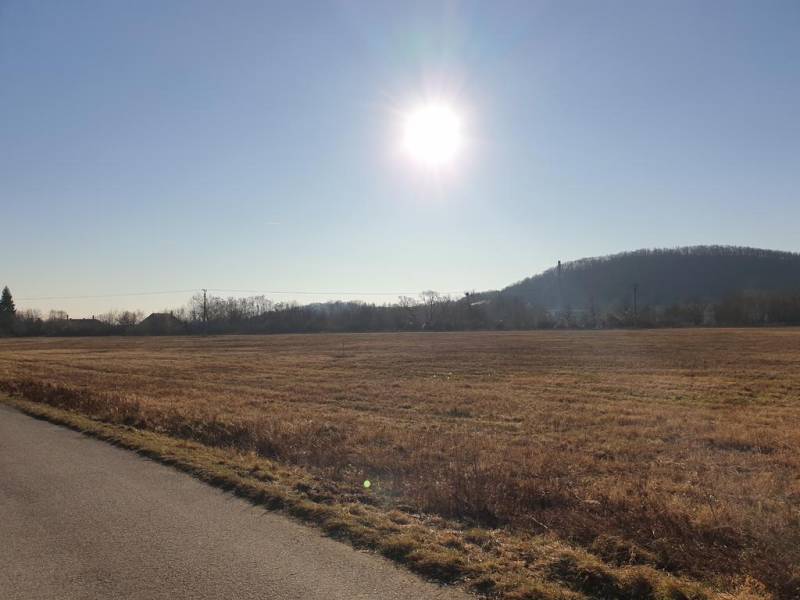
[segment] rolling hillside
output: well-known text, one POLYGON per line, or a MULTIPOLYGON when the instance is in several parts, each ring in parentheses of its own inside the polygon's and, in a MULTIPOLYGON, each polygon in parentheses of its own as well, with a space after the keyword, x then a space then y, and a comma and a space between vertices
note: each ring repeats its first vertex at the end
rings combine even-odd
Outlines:
POLYGON ((549 308, 568 306, 576 309, 589 308, 592 304, 599 310, 632 304, 634 284, 638 287, 638 305, 664 306, 686 301, 715 302, 735 293, 750 291, 800 291, 800 254, 744 247, 718 246, 694 246, 672 249, 641 250, 562 263, 560 278, 557 266, 507 287, 501 292, 505 295, 520 297, 533 304, 549 308))

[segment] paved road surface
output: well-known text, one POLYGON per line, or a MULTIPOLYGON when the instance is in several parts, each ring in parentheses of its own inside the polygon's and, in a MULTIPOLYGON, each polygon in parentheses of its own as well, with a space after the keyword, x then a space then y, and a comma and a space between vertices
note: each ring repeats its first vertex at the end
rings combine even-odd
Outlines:
POLYGON ((26 416, 0 404, 0 595, 4 600, 57 599, 228 599, 297 600, 413 599, 464 600, 467 596, 420 580, 378 556, 360 552, 278 515, 258 508, 167 467, 77 433, 26 416))

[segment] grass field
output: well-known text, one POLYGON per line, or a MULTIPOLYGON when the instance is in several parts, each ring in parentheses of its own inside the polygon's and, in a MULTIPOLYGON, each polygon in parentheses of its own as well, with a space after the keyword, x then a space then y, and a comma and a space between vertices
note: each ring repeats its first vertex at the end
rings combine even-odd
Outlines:
POLYGON ((176 442, 174 463, 191 462, 192 451, 218 481, 228 473, 234 487, 267 490, 254 498, 282 498, 272 504, 439 579, 459 581, 477 591, 513 598, 563 598, 800 597, 800 330, 779 329, 317 335, 180 338, 19 339, 0 341, 0 389, 33 402, 89 417, 96 427, 118 426, 119 437, 151 433, 176 442))

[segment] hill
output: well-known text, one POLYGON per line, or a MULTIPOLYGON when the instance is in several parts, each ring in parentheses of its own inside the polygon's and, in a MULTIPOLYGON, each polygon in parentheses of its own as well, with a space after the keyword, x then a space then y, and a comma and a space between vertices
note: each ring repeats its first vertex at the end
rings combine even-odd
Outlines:
POLYGON ((671 249, 646 249, 593 258, 586 258, 561 264, 561 268, 555 267, 507 287, 501 293, 508 296, 519 297, 532 304, 552 309, 563 307, 603 310, 630 306, 633 302, 633 289, 637 285, 639 306, 664 306, 687 302, 718 302, 732 294, 749 291, 778 292, 800 291, 800 254, 744 247, 720 246, 694 246, 671 249))

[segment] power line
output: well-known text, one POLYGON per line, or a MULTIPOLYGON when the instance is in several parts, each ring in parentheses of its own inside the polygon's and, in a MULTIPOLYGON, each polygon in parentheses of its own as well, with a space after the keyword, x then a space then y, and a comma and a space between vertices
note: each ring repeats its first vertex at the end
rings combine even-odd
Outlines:
MULTIPOLYGON (((246 293, 268 295, 303 295, 326 296, 413 296, 421 293, 418 291, 344 291, 272 290, 236 289, 219 288, 205 288, 205 292, 246 293)), ((127 297, 191 293, 204 291, 203 287, 190 289, 116 293, 57 296, 20 297, 16 299, 22 301, 47 300, 95 299, 102 298, 127 297)), ((446 291, 437 293, 448 294, 458 294, 462 291, 446 291)))
POLYGON ((160 295, 197 292, 199 288, 193 289, 175 290, 161 291, 139 292, 117 293, 106 294, 88 295, 60 296, 51 296, 29 297, 18 298, 18 300, 26 301, 35 300, 56 300, 79 299, 107 298, 116 297, 160 295))
MULTIPOLYGON (((416 295, 420 293, 419 290, 415 291, 332 291, 289 291, 238 289, 230 289, 208 288, 208 291, 234 293, 248 293, 270 295, 268 294, 283 295, 281 294, 296 295, 341 296, 341 295, 356 296, 382 296, 405 295, 416 295)), ((445 294, 452 293, 462 293, 462 291, 446 291, 442 292, 436 292, 445 294)))

